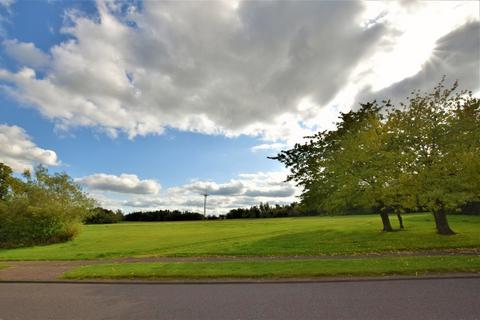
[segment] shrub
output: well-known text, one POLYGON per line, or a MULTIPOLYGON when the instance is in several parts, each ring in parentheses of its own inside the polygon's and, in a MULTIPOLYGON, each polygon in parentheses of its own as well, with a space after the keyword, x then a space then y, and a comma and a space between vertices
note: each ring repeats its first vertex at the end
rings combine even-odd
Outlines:
POLYGON ((20 247, 41 244, 46 244, 66 241, 72 239, 80 231, 80 223, 85 216, 89 215, 94 202, 84 194, 66 173, 50 175, 46 169, 40 166, 35 169, 33 176, 27 171, 24 175, 24 180, 14 178, 10 175, 6 178, 1 179, 4 189, 9 191, 0 199, 0 247, 20 247))

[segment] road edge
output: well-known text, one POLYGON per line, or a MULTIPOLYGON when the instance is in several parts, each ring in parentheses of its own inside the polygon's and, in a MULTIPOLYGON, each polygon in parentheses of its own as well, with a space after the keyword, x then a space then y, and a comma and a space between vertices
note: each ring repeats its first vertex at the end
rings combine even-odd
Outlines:
POLYGON ((314 278, 280 278, 276 279, 264 278, 255 279, 251 278, 240 279, 236 278, 210 279, 173 279, 169 280, 147 279, 119 279, 77 280, 65 280, 61 279, 57 280, 0 280, 0 284, 11 284, 15 283, 20 284, 101 284, 105 285, 120 284, 126 285, 130 284, 155 285, 187 285, 196 284, 200 285, 217 284, 285 284, 308 283, 321 283, 344 282, 369 282, 422 280, 475 279, 480 278, 480 272, 478 273, 464 273, 442 274, 423 275, 415 276, 408 275, 402 276, 380 276, 358 277, 336 277, 314 278))

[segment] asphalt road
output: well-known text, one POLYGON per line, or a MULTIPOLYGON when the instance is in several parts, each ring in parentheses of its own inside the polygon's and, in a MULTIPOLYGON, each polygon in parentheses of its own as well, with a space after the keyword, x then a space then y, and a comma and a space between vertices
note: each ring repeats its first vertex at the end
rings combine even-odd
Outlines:
POLYGON ((149 319, 223 319, 480 319, 480 278, 446 279, 340 282, 294 283, 216 284, 52 284, 0 283, 0 319, 149 319))

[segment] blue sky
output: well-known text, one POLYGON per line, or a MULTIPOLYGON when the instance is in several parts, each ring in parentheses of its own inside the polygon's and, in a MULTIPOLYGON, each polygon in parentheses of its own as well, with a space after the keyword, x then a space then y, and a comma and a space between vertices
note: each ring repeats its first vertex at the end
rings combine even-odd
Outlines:
MULTIPOLYGON (((64 165, 52 168, 52 170, 64 170, 76 177, 98 172, 113 174, 120 174, 126 172, 134 172, 141 177, 158 179, 167 187, 185 183, 194 178, 206 180, 211 179, 221 182, 227 181, 242 172, 278 170, 281 166, 266 158, 265 153, 254 153, 249 150, 258 143, 258 139, 250 137, 227 138, 222 135, 203 135, 171 129, 164 134, 129 139, 124 133, 114 139, 93 129, 76 128, 67 132, 56 133, 54 124, 28 105, 18 103, 7 96, 2 96, 0 101, 1 105, 11 105, 15 107, 2 109, 2 120, 8 124, 23 127, 35 140, 37 144, 47 149, 55 150, 64 165)), ((65 10, 77 10, 89 15, 97 15, 95 3, 86 1, 65 2, 18 1, 11 6, 12 14, 9 22, 4 25, 7 34, 21 42, 33 42, 37 48, 47 51, 52 47, 70 39, 59 31, 62 27, 65 10)), ((7 55, 2 55, 2 66, 10 70, 16 70, 23 65, 7 55)))
POLYGON ((479 93, 479 3, 470 1, 436 2, 245 2, 229 0, 204 2, 80 1, 23 1, 1 0, 0 8, 0 159, 18 172, 38 164, 47 165, 51 171, 66 171, 105 207, 128 211, 161 208, 200 209, 202 189, 212 194, 209 208, 214 214, 261 202, 288 203, 295 200, 299 192, 293 184, 284 182, 286 170, 266 157, 303 140, 303 136, 331 127, 340 112, 348 111, 361 101, 388 97, 399 101, 412 89, 430 89, 445 73, 450 81, 458 79, 463 87, 479 93))
POLYGON ((224 182, 235 177, 240 173, 261 171, 280 170, 280 164, 265 157, 275 152, 252 152, 251 148, 259 144, 258 139, 245 136, 234 138, 229 138, 222 135, 211 135, 199 134, 170 129, 161 135, 152 135, 130 139, 122 133, 116 139, 90 128, 76 128, 66 132, 58 132, 55 128, 55 124, 44 117, 34 109, 18 104, 7 97, 1 97, 0 102, 3 105, 15 106, 2 109, 2 122, 24 128, 29 135, 34 137, 35 143, 45 149, 55 150, 62 163, 61 165, 51 167, 51 171, 67 171, 72 177, 79 177, 98 172, 117 175, 126 172, 133 172, 143 178, 152 178, 162 181, 162 186, 168 187, 186 183, 193 179, 210 180, 224 182))

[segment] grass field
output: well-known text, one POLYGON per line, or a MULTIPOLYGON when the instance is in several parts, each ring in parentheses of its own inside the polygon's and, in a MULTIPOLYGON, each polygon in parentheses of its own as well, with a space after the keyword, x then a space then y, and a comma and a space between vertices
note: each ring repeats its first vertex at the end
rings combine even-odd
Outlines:
MULTIPOLYGON (((413 214, 404 216, 405 231, 389 233, 380 232, 381 223, 378 215, 266 219, 147 223, 123 223, 111 225, 85 225, 80 236, 73 241, 58 244, 25 248, 0 250, 0 260, 68 260, 152 256, 282 256, 305 255, 351 255, 378 252, 386 252, 443 248, 465 248, 480 247, 480 216, 449 216, 451 227, 459 234, 452 236, 441 236, 436 234, 433 220, 430 214, 413 214)), ((392 216, 392 223, 396 223, 392 216)))
POLYGON ((452 272, 480 272, 480 256, 447 256, 445 257, 413 257, 389 258, 348 259, 277 261, 218 262, 214 263, 206 262, 181 263, 132 263, 93 265, 76 268, 64 274, 63 279, 119 279, 140 278, 163 279, 198 279, 221 278, 300 278, 338 276, 406 275, 419 275, 431 273, 452 272))

